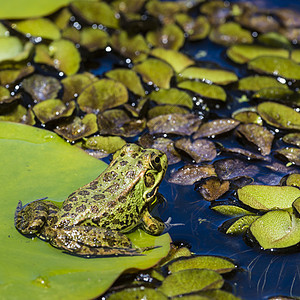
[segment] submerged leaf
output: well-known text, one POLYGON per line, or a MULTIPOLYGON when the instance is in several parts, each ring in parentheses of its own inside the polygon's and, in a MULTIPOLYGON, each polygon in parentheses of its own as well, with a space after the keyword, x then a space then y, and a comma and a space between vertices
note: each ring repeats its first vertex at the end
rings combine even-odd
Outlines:
POLYGON ((225 181, 221 182, 217 177, 213 177, 208 179, 206 179, 201 185, 201 183, 197 186, 197 190, 206 201, 211 201, 216 200, 229 190, 230 183, 229 181, 225 181))

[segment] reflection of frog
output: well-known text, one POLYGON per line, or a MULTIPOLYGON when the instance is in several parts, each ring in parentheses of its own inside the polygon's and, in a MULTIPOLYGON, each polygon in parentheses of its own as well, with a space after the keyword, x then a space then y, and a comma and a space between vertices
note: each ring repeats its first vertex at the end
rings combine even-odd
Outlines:
POLYGON ((60 209, 49 201, 36 200, 23 207, 19 202, 15 217, 15 226, 22 234, 35 234, 41 238, 48 241, 55 247, 80 255, 127 255, 138 254, 141 250, 132 247, 130 240, 123 233, 129 232, 140 223, 149 234, 158 235, 164 230, 164 224, 151 216, 149 210, 157 200, 156 196, 157 190, 164 176, 167 166, 167 156, 157 149, 144 149, 134 144, 127 144, 119 151, 114 154, 112 162, 102 174, 91 182, 69 195, 60 209))

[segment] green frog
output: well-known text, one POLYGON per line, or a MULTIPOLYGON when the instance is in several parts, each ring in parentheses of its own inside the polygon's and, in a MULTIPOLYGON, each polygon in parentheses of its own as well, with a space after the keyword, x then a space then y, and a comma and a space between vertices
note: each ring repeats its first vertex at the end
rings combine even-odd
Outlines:
POLYGON ((140 224, 146 232, 156 236, 162 233, 165 227, 164 223, 151 216, 150 211, 157 202, 157 190, 165 174, 168 165, 166 155, 161 151, 154 149, 145 149, 135 144, 126 144, 123 148, 115 153, 108 168, 95 179, 69 195, 60 208, 50 202, 42 199, 34 201, 24 206, 19 202, 15 215, 15 225, 18 231, 26 235, 35 235, 48 242, 55 247, 77 255, 90 256, 115 255, 139 255, 144 249, 134 248, 130 240, 124 233, 130 232, 140 224))

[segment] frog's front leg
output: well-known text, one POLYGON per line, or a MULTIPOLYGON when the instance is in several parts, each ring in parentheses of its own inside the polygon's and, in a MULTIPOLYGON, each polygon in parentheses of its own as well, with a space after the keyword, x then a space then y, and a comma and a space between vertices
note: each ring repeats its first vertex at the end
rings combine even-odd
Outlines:
POLYGON ((55 228, 55 234, 46 234, 49 236, 53 235, 49 240, 50 244, 55 247, 77 255, 90 256, 100 256, 123 255, 140 255, 143 249, 133 248, 131 242, 126 235, 120 232, 113 230, 91 226, 85 225, 76 225, 63 228, 55 228))
POLYGON ((149 212, 149 211, 146 210, 142 218, 142 222, 144 230, 152 235, 159 235, 163 232, 165 228, 165 224, 162 222, 153 217, 149 212))

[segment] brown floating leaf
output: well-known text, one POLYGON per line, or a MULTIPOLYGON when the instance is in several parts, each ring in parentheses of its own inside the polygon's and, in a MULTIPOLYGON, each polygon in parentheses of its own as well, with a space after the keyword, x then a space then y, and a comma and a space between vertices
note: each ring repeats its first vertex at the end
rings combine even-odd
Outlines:
POLYGON ((80 109, 88 113, 103 111, 123 104, 128 101, 128 93, 126 87, 122 83, 109 79, 101 79, 91 84, 86 88, 81 93, 78 98, 78 102, 80 109))
POLYGON ((300 27, 300 14, 298 11, 286 8, 282 8, 278 9, 275 9, 273 12, 280 20, 284 25, 284 27, 300 27))
POLYGON ((70 141, 74 141, 80 139, 80 138, 88 136, 98 131, 98 129, 96 119, 96 115, 92 114, 86 114, 82 119, 76 116, 71 122, 60 123, 54 130, 57 133, 62 136, 66 139, 70 141))
POLYGON ((255 165, 248 163, 244 162, 243 160, 237 159, 220 159, 222 160, 215 161, 214 164, 215 169, 218 176, 221 180, 229 180, 233 179, 237 177, 246 176, 252 177, 259 173, 259 168, 255 165))
POLYGON ((192 114, 181 114, 173 113, 175 114, 161 115, 156 117, 148 121, 147 125, 151 134, 162 133, 166 133, 180 135, 190 135, 196 131, 201 123, 201 120, 196 116, 192 114))
POLYGON ((213 165, 204 165, 200 166, 194 165, 185 165, 185 166, 176 171, 171 171, 170 176, 168 180, 168 182, 181 185, 193 185, 195 182, 207 177, 216 176, 215 170, 213 165))
POLYGON ((213 177, 208 179, 203 183, 204 184, 199 185, 197 190, 202 196, 205 200, 210 201, 216 200, 229 190, 230 183, 229 181, 225 181, 221 182, 217 177, 213 177))
POLYGON ((99 131, 101 135, 118 135, 126 137, 131 137, 135 136, 143 131, 146 126, 146 121, 143 119, 131 119, 125 111, 120 109, 114 109, 112 110, 108 110, 98 114, 97 120, 99 131))
POLYGON ((299 148, 287 147, 282 149, 275 151, 279 154, 283 156, 291 162, 299 166, 300 166, 300 150, 299 148))
POLYGON ((300 147, 300 133, 288 133, 290 134, 286 134, 283 138, 283 141, 286 143, 292 144, 297 146, 300 147))
POLYGON ((270 154, 273 140, 274 139, 274 135, 264 127, 260 126, 256 124, 242 124, 237 128, 236 132, 240 135, 244 137, 251 143, 252 143, 257 146, 259 151, 260 151, 263 156, 268 155, 270 154))
POLYGON ((55 78, 54 77, 39 75, 40 74, 35 74, 27 78, 22 81, 22 86, 26 92, 30 94, 33 99, 37 102, 38 102, 49 99, 53 99, 57 97, 58 93, 61 88, 60 82, 55 78))
POLYGON ((266 161, 270 161, 271 159, 269 157, 263 156, 259 154, 254 153, 242 148, 234 147, 230 147, 232 148, 222 148, 222 152, 223 151, 231 153, 239 154, 244 156, 248 158, 249 159, 254 159, 266 161))
POLYGON ((216 25, 224 23, 228 17, 232 16, 232 9, 231 5, 228 5, 222 1, 208 1, 210 2, 206 2, 201 6, 200 10, 202 14, 208 15, 209 20, 211 24, 216 25))
POLYGON ((202 124, 195 134, 193 136, 194 139, 205 137, 214 137, 217 135, 233 130, 240 122, 233 119, 217 119, 212 121, 202 124))
POLYGON ((214 143, 208 140, 202 139, 198 139, 193 142, 188 138, 182 138, 184 139, 180 139, 175 142, 175 147, 180 150, 185 152, 186 153, 197 163, 205 161, 211 161, 215 158, 217 154, 216 149, 214 143))

